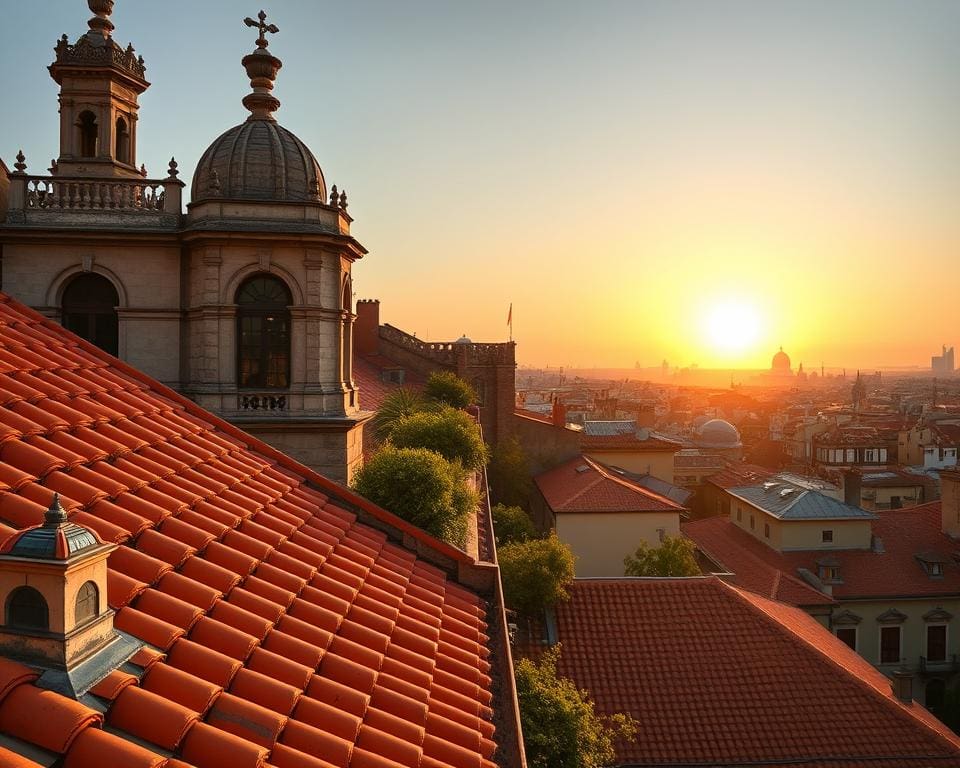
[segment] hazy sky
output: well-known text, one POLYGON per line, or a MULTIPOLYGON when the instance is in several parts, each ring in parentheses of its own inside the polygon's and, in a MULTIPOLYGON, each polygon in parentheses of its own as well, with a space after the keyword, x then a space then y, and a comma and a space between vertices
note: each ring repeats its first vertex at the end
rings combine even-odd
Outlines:
MULTIPOLYGON (((431 0, 280 0, 264 7, 280 30, 270 49, 284 61, 275 92, 283 104, 277 117, 313 149, 330 183, 347 189, 356 236, 371 252, 354 270, 358 298, 381 298, 381 319, 434 341, 468 335, 476 341, 504 340, 510 301, 520 363, 615 366, 634 364, 766 365, 779 344, 806 365, 926 364, 942 342, 960 342, 960 3, 955 0, 733 1, 431 0), (737 353, 719 349, 704 326, 718 301, 750 307, 761 323, 756 341, 737 353)), ((153 177, 162 176, 174 154, 186 179, 208 143, 247 115, 240 101, 250 87, 238 60, 253 49, 255 34, 241 23, 261 7, 230 0, 117 0, 115 39, 143 54, 152 86, 141 99, 138 156, 153 177)), ((43 172, 58 150, 55 84, 46 72, 58 36, 83 34, 89 13, 83 0, 3 2, 5 36, 0 71, 0 156, 9 164, 22 146, 32 173, 43 172)))

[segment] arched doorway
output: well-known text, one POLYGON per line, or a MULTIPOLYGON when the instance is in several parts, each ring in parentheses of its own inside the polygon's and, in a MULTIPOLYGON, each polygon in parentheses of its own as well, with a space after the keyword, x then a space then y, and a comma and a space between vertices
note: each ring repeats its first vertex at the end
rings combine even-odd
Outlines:
POLYGON ((94 344, 110 354, 117 356, 119 332, 117 310, 119 299, 117 291, 113 284, 103 276, 91 273, 85 273, 71 280, 64 291, 61 302, 62 310, 62 324, 69 330, 94 344))

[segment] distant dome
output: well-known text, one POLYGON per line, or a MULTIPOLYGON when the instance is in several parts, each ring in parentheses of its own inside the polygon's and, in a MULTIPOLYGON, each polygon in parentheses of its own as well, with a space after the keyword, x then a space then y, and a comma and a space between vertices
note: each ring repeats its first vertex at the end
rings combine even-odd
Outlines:
POLYGON ((326 202, 327 193, 324 178, 319 165, 309 148, 296 136, 273 120, 267 119, 251 119, 227 131, 214 141, 200 159, 193 177, 191 199, 192 203, 215 198, 253 200, 268 202, 326 202))
POLYGON ((782 346, 779 351, 773 356, 772 360, 771 369, 776 372, 791 372, 791 361, 789 356, 784 352, 782 346))
POLYGON ((465 335, 463 335, 453 343, 458 344, 472 344, 472 340, 465 335))
POLYGON ((701 425, 697 431, 696 444, 700 447, 718 449, 736 448, 741 445, 740 434, 734 425, 722 419, 712 419, 701 425))

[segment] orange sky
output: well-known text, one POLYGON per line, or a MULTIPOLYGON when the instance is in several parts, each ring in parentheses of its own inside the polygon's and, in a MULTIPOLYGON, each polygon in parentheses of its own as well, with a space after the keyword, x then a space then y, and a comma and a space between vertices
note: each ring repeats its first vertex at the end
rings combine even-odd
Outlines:
MULTIPOLYGON (((779 344, 807 367, 925 365, 942 344, 960 342, 960 2, 879 0, 772 2, 768 0, 596 0, 496 0, 474 4, 434 0, 357 0, 337 5, 290 0, 272 10, 280 30, 270 49, 285 61, 275 91, 283 105, 277 117, 314 149, 328 181, 348 190, 355 235, 372 251, 355 270, 357 298, 381 298, 383 320, 433 340, 503 340, 511 301, 520 363, 615 367, 697 363, 702 367, 766 367, 779 344), (741 301, 761 318, 755 342, 733 352, 712 341, 702 319, 723 301, 741 301)), ((248 87, 239 61, 253 43, 233 0, 116 4, 117 39, 132 40, 147 62, 152 87, 141 100, 139 156, 155 176, 174 154, 188 185, 194 163, 212 139, 247 115, 240 102, 248 87), (190 53, 170 43, 170 18, 190 18, 190 53)), ((28 2, 6 8, 8 67, 0 68, 0 89, 16 96, 17 119, 0 120, 0 156, 9 164, 22 146, 32 173, 44 169, 57 148, 56 87, 45 71, 57 36, 83 32, 88 12, 79 0, 45 0, 42 15, 28 2)))

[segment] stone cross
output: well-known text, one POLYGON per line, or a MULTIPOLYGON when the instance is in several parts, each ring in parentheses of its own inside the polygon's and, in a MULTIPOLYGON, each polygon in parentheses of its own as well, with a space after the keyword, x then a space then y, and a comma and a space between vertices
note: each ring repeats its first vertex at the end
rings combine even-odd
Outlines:
POLYGON ((261 10, 258 15, 259 22, 249 17, 244 19, 244 23, 249 27, 254 27, 259 29, 259 37, 257 41, 257 48, 264 49, 268 46, 268 42, 265 36, 267 32, 275 34, 279 32, 279 29, 275 24, 265 24, 266 16, 265 12, 261 10))

